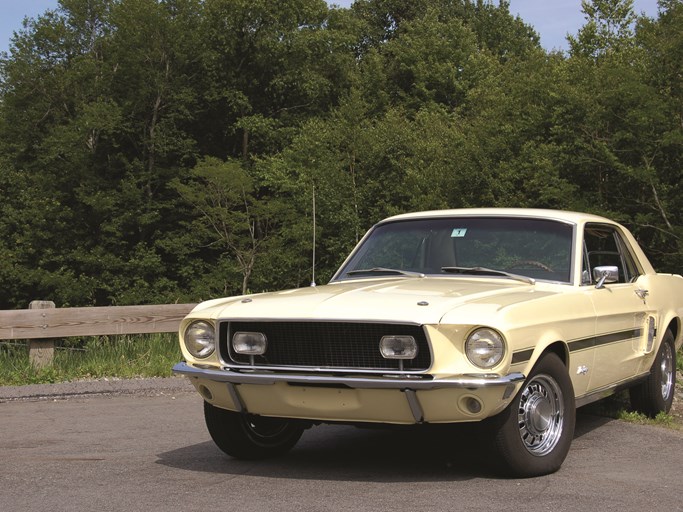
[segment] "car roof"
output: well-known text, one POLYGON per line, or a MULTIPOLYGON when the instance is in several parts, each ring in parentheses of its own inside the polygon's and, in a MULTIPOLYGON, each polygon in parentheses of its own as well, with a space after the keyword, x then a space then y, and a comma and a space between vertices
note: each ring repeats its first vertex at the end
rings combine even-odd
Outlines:
POLYGON ((381 223, 401 220, 425 218, 486 216, 493 217, 528 217, 562 221, 574 224, 579 224, 587 222, 595 222, 615 224, 614 222, 606 218, 595 215, 577 212, 546 209, 516 208, 470 208, 466 209, 460 209, 438 210, 409 213, 393 216, 383 220, 381 223))

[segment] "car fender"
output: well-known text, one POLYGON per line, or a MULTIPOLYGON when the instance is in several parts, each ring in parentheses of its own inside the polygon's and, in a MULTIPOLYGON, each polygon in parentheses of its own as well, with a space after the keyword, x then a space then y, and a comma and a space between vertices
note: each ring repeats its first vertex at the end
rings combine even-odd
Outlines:
POLYGON ((557 354, 567 367, 569 360, 569 352, 567 344, 557 332, 550 331, 534 344, 533 351, 530 358, 522 371, 525 375, 529 374, 538 361, 546 352, 551 351, 557 354))

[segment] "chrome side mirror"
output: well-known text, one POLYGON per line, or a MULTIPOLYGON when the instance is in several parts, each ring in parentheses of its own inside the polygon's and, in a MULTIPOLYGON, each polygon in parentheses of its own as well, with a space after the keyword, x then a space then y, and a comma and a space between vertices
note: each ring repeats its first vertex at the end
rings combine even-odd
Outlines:
POLYGON ((619 276, 619 270, 617 266, 599 266, 593 268, 593 279, 597 281, 596 288, 597 289, 603 288, 605 284, 613 283, 618 282, 619 276))

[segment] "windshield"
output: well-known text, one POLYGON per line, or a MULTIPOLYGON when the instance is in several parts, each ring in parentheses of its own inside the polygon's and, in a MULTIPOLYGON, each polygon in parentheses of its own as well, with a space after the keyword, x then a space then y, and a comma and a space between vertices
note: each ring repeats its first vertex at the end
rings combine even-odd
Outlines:
POLYGON ((387 223, 375 227, 350 260, 337 274, 336 279, 351 279, 395 275, 409 276, 430 275, 456 275, 471 274, 488 275, 500 275, 505 272, 542 280, 570 282, 573 226, 565 223, 542 219, 487 217, 456 217, 444 218, 405 220, 387 223))

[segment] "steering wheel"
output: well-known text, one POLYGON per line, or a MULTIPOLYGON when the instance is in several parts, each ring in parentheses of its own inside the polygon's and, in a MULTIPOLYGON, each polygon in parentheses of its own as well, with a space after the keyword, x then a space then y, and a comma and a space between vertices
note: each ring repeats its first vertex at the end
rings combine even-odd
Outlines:
POLYGON ((551 268, 543 263, 535 260, 518 260, 513 263, 506 268, 506 270, 510 270, 514 268, 525 266, 531 266, 539 268, 548 272, 553 272, 552 268, 551 268))

